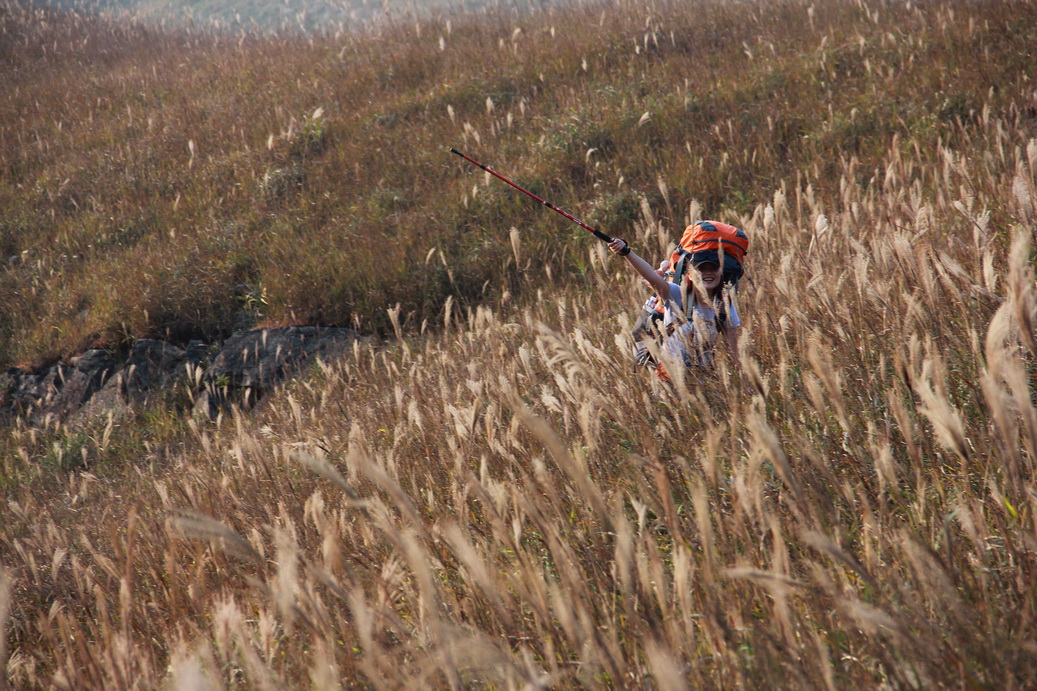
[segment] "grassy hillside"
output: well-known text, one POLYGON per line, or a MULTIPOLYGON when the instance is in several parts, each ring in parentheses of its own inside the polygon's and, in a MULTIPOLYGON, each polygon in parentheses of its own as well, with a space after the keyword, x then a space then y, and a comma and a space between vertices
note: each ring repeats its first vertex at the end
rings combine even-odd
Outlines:
POLYGON ((387 307, 399 304, 399 342, 324 364, 247 415, 196 423, 168 401, 121 420, 11 427, 0 441, 0 664, 12 687, 333 688, 1033 688, 1037 650, 1037 440, 1034 245, 1037 198, 1036 6, 999 0, 974 4, 615 4, 526 13, 496 12, 386 28, 383 35, 267 39, 161 32, 4 8, 0 48, 3 253, 2 298, 7 362, 41 360, 99 341, 114 345, 143 333, 216 336, 249 319, 351 323, 395 331, 387 307), (753 238, 738 307, 746 317, 742 377, 720 356, 717 370, 662 381, 629 365, 627 333, 643 287, 589 235, 448 155, 454 144, 655 258, 692 215, 735 221, 753 238))
POLYGON ((847 183, 861 188, 883 175, 889 148, 917 152, 919 189, 942 194, 940 144, 973 158, 974 130, 982 119, 1032 120, 1033 5, 963 5, 952 12, 899 5, 878 10, 853 4, 797 5, 620 3, 540 12, 499 11, 426 23, 396 23, 375 34, 279 38, 172 32, 4 6, 0 120, 0 249, 6 261, 0 284, 0 362, 31 365, 99 344, 115 348, 144 335, 215 340, 248 321, 358 325, 368 332, 389 329, 385 308, 400 302, 407 330, 436 318, 448 297, 464 305, 489 304, 545 275, 541 261, 515 266, 507 238, 517 227, 533 257, 548 257, 555 276, 586 272, 587 236, 446 153, 456 145, 609 233, 625 234, 645 196, 673 235, 680 230, 689 198, 699 199, 708 214, 747 213, 781 186, 812 184, 817 194, 836 195, 839 165, 854 165, 847 183))

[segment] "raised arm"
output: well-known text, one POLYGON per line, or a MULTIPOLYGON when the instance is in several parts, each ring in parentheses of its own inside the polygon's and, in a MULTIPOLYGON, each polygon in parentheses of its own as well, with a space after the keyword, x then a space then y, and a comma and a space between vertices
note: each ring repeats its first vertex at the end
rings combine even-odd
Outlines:
POLYGON ((635 269, 662 299, 669 299, 669 289, 667 280, 661 275, 646 261, 630 250, 629 246, 623 239, 616 238, 607 244, 609 248, 614 254, 624 257, 629 264, 635 269))

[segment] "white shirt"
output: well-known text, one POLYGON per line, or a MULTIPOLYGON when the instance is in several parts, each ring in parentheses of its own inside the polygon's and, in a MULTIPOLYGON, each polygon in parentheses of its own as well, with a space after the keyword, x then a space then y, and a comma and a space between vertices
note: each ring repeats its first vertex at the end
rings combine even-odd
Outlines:
MULTIPOLYGON (((663 322, 663 331, 667 335, 664 342, 664 351, 671 357, 683 362, 689 366, 695 364, 710 366, 712 362, 712 355, 719 333, 716 323, 717 314, 714 309, 696 303, 690 313, 685 312, 683 304, 683 291, 678 284, 668 283, 669 295, 666 301, 663 322)), ((733 300, 728 300, 726 307, 726 317, 725 328, 733 328, 742 325, 733 300)))

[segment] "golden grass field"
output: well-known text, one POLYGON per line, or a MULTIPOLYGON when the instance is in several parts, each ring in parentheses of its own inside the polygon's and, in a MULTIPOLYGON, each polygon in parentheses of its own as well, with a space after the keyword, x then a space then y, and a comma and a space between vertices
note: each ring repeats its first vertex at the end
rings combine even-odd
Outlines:
POLYGON ((96 342, 115 348, 142 334, 218 334, 242 303, 233 286, 247 282, 268 323, 353 323, 393 335, 291 381, 254 410, 199 422, 183 412, 182 391, 126 420, 11 422, 0 441, 0 688, 262 688, 1028 689, 1037 685, 1037 438, 1034 241, 1037 206, 1037 5, 1012 1, 889 4, 862 2, 624 3, 484 13, 383 26, 381 35, 260 37, 162 32, 2 8, 1 58, 10 97, 0 101, 0 214, 6 263, 1 284, 6 362, 43 362, 96 342), (631 366, 628 331, 644 296, 639 280, 591 236, 448 156, 454 144, 657 259, 692 217, 735 222, 752 238, 741 292, 743 377, 721 353, 715 372, 660 379, 631 366), (269 171, 304 168, 304 181, 274 190, 269 171), (702 46, 715 35, 725 52, 702 46))

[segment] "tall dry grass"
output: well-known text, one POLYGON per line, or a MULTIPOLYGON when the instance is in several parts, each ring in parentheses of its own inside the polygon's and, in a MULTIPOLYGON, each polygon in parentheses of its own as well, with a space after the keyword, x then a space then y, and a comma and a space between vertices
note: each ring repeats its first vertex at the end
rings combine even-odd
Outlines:
MULTIPOLYGON (((746 318, 742 380, 722 356, 715 373, 663 383, 629 364, 627 327, 642 288, 600 245, 586 245, 589 285, 575 292, 550 288, 512 313, 450 307, 437 334, 379 349, 359 348, 282 391, 257 412, 191 427, 188 436, 104 478, 78 471, 41 493, 12 491, 0 540, 3 549, 7 679, 13 687, 109 688, 464 687, 519 688, 1028 688, 1034 686, 1035 472, 1037 413, 1033 399, 1035 294, 1032 256, 1037 144, 1012 123, 990 116, 970 136, 985 155, 968 160, 948 146, 939 150, 942 195, 919 192, 919 153, 891 146, 879 175, 858 187, 851 161, 840 168, 839 195, 821 196, 812 185, 788 181, 750 214, 733 217, 752 237, 751 274, 738 299, 746 318)), ((631 237, 642 248, 669 234, 649 210, 631 237)), ((524 234, 509 249, 522 256, 524 234)))
MULTIPOLYGON (((496 306, 471 306, 448 296, 435 314, 400 305, 384 317, 400 325, 401 342, 325 363, 248 415, 227 415, 211 425, 177 420, 161 408, 92 428, 13 426, 1 461, 6 499, 0 524, 0 662, 10 687, 106 688, 463 687, 522 688, 1031 688, 1035 681, 1035 375, 1033 242, 1037 180, 1032 88, 1027 98, 950 120, 931 151, 898 136, 863 138, 877 164, 864 166, 861 153, 814 159, 780 177, 752 208, 697 206, 685 182, 661 173, 627 238, 651 257, 689 216, 717 216, 745 227, 753 241, 738 306, 746 318, 742 378, 721 355, 716 372, 663 382, 630 366, 628 331, 642 288, 624 267, 585 237, 570 252, 585 276, 573 286, 554 267, 520 285, 500 273, 496 306), (428 328, 407 330, 420 316, 428 328)), ((501 246, 517 265, 542 255, 535 228, 520 227, 501 246)), ((929 27, 950 32, 965 10, 913 6, 902 11, 933 12, 929 27)), ((829 9, 792 7, 805 25, 822 25, 829 9)), ((891 61, 908 38, 892 35, 883 45, 891 61)), ((879 24, 886 7, 860 5, 879 24)), ((991 3, 993 15, 1019 6, 991 3)))

